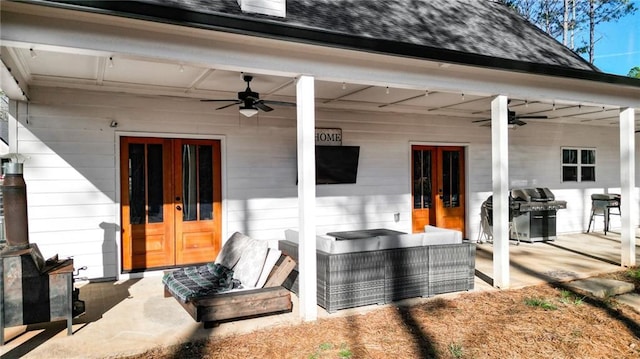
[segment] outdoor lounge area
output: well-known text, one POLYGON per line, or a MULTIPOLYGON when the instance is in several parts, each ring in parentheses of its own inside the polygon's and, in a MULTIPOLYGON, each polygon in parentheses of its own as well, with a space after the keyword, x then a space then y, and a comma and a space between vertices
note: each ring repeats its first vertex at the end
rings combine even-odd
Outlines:
MULTIPOLYGON (((176 344, 200 338, 246 333, 264 328, 291 325, 299 322, 297 296, 291 295, 293 307, 291 312, 270 316, 225 322, 212 329, 206 329, 198 323, 172 298, 164 298, 161 276, 115 282, 82 283, 81 298, 87 303, 87 313, 73 322, 74 335, 66 336, 66 325, 63 321, 25 327, 6 328, 6 345, 0 348, 0 354, 4 357, 38 358, 43 356, 73 358, 100 358, 121 353, 139 353, 156 346, 176 344)), ((596 232, 560 235, 555 242, 523 243, 516 247, 513 242, 510 247, 512 289, 552 281, 567 281, 621 270, 619 233, 614 229, 605 235, 599 227, 596 232)), ((489 291, 498 290, 491 286, 493 245, 486 243, 477 246, 475 266, 474 291, 489 291)), ((382 306, 376 304, 329 313, 321 308, 317 311, 320 318, 347 316, 374 310, 382 306)), ((384 305, 412 305, 432 298, 413 298, 394 302, 384 305)), ((441 294, 447 298, 456 298, 457 293, 441 294)), ((640 252, 635 254, 640 260, 640 252)))
MULTIPOLYGON (((461 232, 429 226, 425 226, 425 233, 403 234, 393 234, 356 238, 342 240, 328 236, 316 236, 318 296, 318 304, 332 314, 336 310, 366 305, 387 303, 396 300, 414 297, 428 297, 443 293, 470 290, 474 288, 475 243, 463 242, 461 232)), ((288 229, 285 233, 287 239, 279 242, 280 250, 297 259, 298 249, 298 232, 288 229)), ((297 271, 294 271, 285 286, 298 294, 298 284, 297 271)))

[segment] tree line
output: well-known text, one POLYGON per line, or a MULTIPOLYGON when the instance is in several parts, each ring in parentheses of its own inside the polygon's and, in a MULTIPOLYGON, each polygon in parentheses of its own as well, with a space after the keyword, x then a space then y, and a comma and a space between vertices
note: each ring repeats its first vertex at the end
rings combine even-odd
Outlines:
MULTIPOLYGON (((616 21, 637 11, 637 4, 631 0, 499 0, 503 3, 512 8, 529 21, 556 39, 561 40, 564 45, 580 54, 588 54, 588 61, 593 64, 596 44, 601 39, 596 36, 596 28, 599 24, 616 21), (587 40, 576 41, 576 34, 588 30, 587 40)), ((640 65, 630 69, 628 76, 640 78, 640 65)))

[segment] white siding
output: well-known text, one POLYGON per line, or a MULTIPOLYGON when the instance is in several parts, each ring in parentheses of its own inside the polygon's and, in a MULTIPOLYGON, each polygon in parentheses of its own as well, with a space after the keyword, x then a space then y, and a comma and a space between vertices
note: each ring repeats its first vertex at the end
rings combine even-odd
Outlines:
MULTIPOLYGON (((116 132, 167 135, 177 137, 195 135, 224 138, 224 155, 223 182, 225 237, 237 230, 258 238, 282 238, 285 229, 297 227, 296 150, 295 110, 282 108, 250 118, 241 117, 234 108, 215 112, 216 106, 193 99, 155 98, 129 95, 43 88, 34 88, 31 93, 32 103, 19 106, 19 152, 29 157, 25 164, 25 178, 28 189, 30 241, 38 244, 44 255, 74 256, 76 267, 88 265, 87 277, 117 277, 118 271, 119 216, 116 159, 118 148, 116 132), (120 123, 116 129, 108 127, 112 119, 120 123)), ((467 146, 467 238, 477 238, 480 204, 491 194, 490 129, 464 120, 413 115, 322 111, 316 114, 317 127, 342 128, 344 145, 361 146, 357 185, 317 185, 318 233, 349 229, 383 227, 406 231, 411 231, 410 148, 411 143, 457 144, 467 146), (400 213, 400 222, 394 222, 394 213, 400 213)), ((558 211, 558 232, 577 232, 585 230, 588 223, 591 192, 619 192, 618 129, 587 126, 571 127, 531 120, 527 125, 510 132, 510 183, 512 187, 542 186, 550 188, 559 200, 567 200, 569 209, 558 211), (597 183, 560 183, 560 150, 561 146, 592 147, 597 149, 597 183)), ((616 216, 611 226, 620 225, 616 216)))

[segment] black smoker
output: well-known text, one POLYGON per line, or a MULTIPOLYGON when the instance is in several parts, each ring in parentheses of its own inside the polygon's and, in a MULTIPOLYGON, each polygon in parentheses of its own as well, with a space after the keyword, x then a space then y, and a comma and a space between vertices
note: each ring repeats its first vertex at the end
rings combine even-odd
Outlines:
MULTIPOLYGON (((547 188, 523 188, 521 189, 512 189, 511 194, 512 200, 510 204, 514 225, 511 230, 517 229, 517 233, 520 241, 532 242, 539 241, 552 241, 556 239, 556 216, 557 210, 566 208, 566 201, 556 201, 552 192, 547 188)), ((512 233, 510 237, 514 238, 516 234, 512 233)))
POLYGON ((6 243, 0 246, 0 345, 4 345, 4 328, 14 326, 61 320, 67 320, 67 333, 72 335, 72 319, 85 311, 84 301, 79 300, 79 290, 73 288, 73 259, 60 260, 55 256, 45 261, 36 244, 29 244, 28 227, 26 185, 23 178, 23 167, 21 163, 5 163, 4 168, 4 180, 2 184, 2 196, 4 211, 4 221, 6 236, 6 243))

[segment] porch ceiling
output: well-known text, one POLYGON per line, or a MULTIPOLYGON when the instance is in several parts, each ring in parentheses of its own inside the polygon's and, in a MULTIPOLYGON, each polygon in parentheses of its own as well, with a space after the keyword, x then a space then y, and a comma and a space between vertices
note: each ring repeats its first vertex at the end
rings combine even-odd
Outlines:
MULTIPOLYGON (((21 78, 30 86, 60 87, 188 98, 193 99, 194 103, 202 99, 236 99, 238 91, 243 91, 246 85, 239 72, 210 68, 184 63, 168 62, 155 59, 116 55, 108 57, 77 51, 58 52, 20 47, 2 47, 0 53, 4 64, 14 64, 21 78)), ((487 126, 489 122, 472 122, 490 118, 490 103, 494 94, 477 94, 445 92, 434 89, 416 90, 316 80, 316 106, 320 109, 330 109, 417 114, 424 114, 468 120, 472 126, 487 126)), ((542 102, 535 99, 512 99, 509 108, 520 116, 547 116, 547 119, 521 119, 528 123, 543 123, 584 124, 617 127, 619 120, 619 108, 591 104, 542 102)), ((261 99, 295 102, 296 89, 294 78, 253 73, 252 90, 260 93, 261 99)), ((238 110, 238 105, 219 110, 229 113, 238 110)), ((211 102, 211 111, 226 104, 211 102)), ((636 114, 636 123, 640 123, 640 114, 636 114)))

